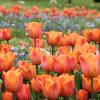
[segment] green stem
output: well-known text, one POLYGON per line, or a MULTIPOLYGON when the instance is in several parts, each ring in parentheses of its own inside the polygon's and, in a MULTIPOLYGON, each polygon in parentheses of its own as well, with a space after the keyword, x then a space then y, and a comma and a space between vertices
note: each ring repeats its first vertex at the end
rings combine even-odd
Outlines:
POLYGON ((54 46, 51 46, 51 54, 54 55, 54 46))
POLYGON ((36 39, 34 39, 34 47, 36 47, 36 39))
POLYGON ((96 45, 98 49, 98 50, 100 54, 100 43, 96 43, 96 45))
POLYGON ((36 74, 38 74, 38 65, 36 65, 36 74))
POLYGON ((13 97, 14 99, 12 100, 17 100, 16 97, 16 93, 13 93, 13 97))
POLYGON ((94 98, 94 94, 93 87, 93 78, 91 78, 91 100, 95 99, 94 98))
POLYGON ((9 44, 9 40, 7 40, 7 44, 9 44))
POLYGON ((70 100, 70 98, 68 97, 64 97, 64 100, 70 100))

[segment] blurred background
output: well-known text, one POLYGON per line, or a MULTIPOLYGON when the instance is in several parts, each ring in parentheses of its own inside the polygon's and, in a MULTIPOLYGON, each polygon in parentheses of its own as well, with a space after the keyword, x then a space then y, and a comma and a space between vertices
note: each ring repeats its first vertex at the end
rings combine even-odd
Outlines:
MULTIPOLYGON (((94 8, 100 10, 100 0, 55 0, 58 2, 57 7, 60 8, 68 7, 77 6, 86 6, 88 8, 94 8)), ((25 6, 29 8, 33 6, 34 5, 39 6, 37 7, 42 8, 49 7, 49 1, 51 0, 0 0, 0 5, 5 5, 3 6, 9 7, 14 4, 16 4, 20 2, 22 2, 25 6)))

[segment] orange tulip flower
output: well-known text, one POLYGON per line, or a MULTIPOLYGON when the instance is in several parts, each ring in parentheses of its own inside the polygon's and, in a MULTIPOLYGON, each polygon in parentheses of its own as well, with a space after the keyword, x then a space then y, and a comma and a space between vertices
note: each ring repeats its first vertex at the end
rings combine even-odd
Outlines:
POLYGON ((74 76, 72 75, 67 74, 63 74, 59 76, 59 80, 61 85, 61 90, 60 95, 64 97, 73 95, 74 93, 74 76))
POLYGON ((45 8, 43 11, 44 14, 49 14, 50 13, 50 9, 49 8, 45 8))
POLYGON ((32 22, 25 24, 26 28, 27 33, 28 31, 28 36, 33 39, 39 38, 42 34, 42 25, 43 27, 42 23, 32 22))
POLYGON ((61 38, 61 37, 63 33, 59 32, 51 31, 46 33, 46 37, 48 42, 48 44, 53 45, 51 46, 59 45, 61 38))
POLYGON ((48 77, 47 79, 46 77, 46 82, 45 83, 41 81, 40 82, 44 96, 49 99, 54 100, 59 96, 61 89, 60 83, 57 77, 48 77))
POLYGON ((87 42, 86 38, 82 36, 79 36, 77 40, 76 41, 75 45, 79 45, 80 46, 86 44, 87 42))
POLYGON ((46 71, 49 72, 53 71, 53 56, 51 55, 43 55, 41 59, 42 68, 46 71))
POLYGON ((6 91, 2 93, 2 100, 13 100, 13 93, 6 91))
POLYGON ((41 63, 41 58, 43 54, 43 53, 40 48, 30 48, 30 52, 29 56, 32 63, 32 64, 37 65, 41 63))
POLYGON ((67 56, 65 57, 67 57, 66 60, 66 65, 69 67, 70 71, 73 71, 77 65, 78 61, 77 63, 77 56, 76 52, 69 52, 67 56))
POLYGON ((10 45, 6 44, 0 44, 0 53, 6 53, 10 51, 11 47, 10 45))
POLYGON ((38 14, 39 10, 40 9, 36 6, 33 6, 32 9, 32 13, 34 14, 38 14))
POLYGON ((22 88, 23 78, 22 72, 18 69, 12 69, 7 72, 3 72, 3 76, 5 88, 6 90, 12 92, 16 92, 20 90, 22 88))
POLYGON ((71 71, 69 70, 71 69, 67 66, 66 62, 67 56, 65 55, 62 55, 54 57, 54 71, 58 73, 59 74, 63 73, 71 71))
POLYGON ((77 95, 76 93, 77 97, 77 100, 88 100, 88 92, 84 90, 81 90, 77 91, 77 95))
MULTIPOLYGON (((83 74, 82 77, 82 85, 83 89, 89 92, 91 92, 91 81, 88 77, 87 79, 83 74)), ((94 93, 100 92, 100 75, 98 76, 97 77, 93 79, 93 89, 94 93)))
POLYGON ((38 48, 43 48, 45 43, 44 39, 36 39, 36 41, 33 39, 32 42, 32 46, 35 47, 36 46, 38 48), (35 41, 35 43, 33 42, 35 41))
POLYGON ((85 31, 84 29, 82 33, 84 37, 86 37, 89 42, 91 41, 98 42, 100 43, 100 29, 86 29, 85 31), (95 35, 95 33, 96 33, 96 34, 95 35))
POLYGON ((57 55, 67 55, 70 50, 71 49, 65 46, 62 46, 58 48, 57 55))
POLYGON ((29 80, 36 76, 36 66, 31 64, 26 61, 19 61, 18 64, 19 70, 20 68, 23 74, 23 77, 27 80, 29 80))
POLYGON ((12 68, 14 61, 14 60, 16 56, 15 54, 11 52, 6 52, 8 53, 1 53, 0 56, 0 68, 1 66, 3 70, 6 71, 12 68))
POLYGON ((99 56, 92 53, 88 53, 88 54, 81 55, 80 58, 80 62, 82 71, 85 76, 89 78, 93 78, 99 75, 100 73, 100 60, 99 56))
POLYGON ((39 82, 40 75, 39 77, 39 75, 34 78, 31 78, 33 79, 29 82, 31 82, 31 86, 32 90, 36 93, 39 93, 41 90, 41 86, 39 82))
POLYGON ((71 46, 75 46, 76 40, 77 40, 79 36, 78 33, 72 32, 74 33, 69 33, 68 37, 69 35, 69 45, 71 46))
POLYGON ((68 46, 69 44, 69 39, 70 39, 68 35, 63 35, 60 42, 60 46, 68 46))
POLYGON ((11 12, 15 14, 19 14, 20 10, 20 6, 18 5, 14 5, 13 7, 12 5, 11 12))
POLYGON ((29 84, 25 84, 27 85, 23 84, 21 90, 16 93, 17 99, 18 100, 30 100, 30 88, 29 84))
POLYGON ((5 29, 0 29, 0 40, 10 40, 12 37, 11 33, 11 29, 7 28, 3 28, 5 29))

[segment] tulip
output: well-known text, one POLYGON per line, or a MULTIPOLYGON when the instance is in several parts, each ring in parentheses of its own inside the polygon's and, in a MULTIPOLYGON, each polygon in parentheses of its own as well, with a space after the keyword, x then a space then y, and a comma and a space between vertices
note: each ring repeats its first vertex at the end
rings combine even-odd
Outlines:
POLYGON ((43 53, 40 48, 31 48, 29 56, 32 63, 32 64, 37 65, 41 63, 41 58, 43 54, 43 53))
POLYGON ((28 31, 28 36, 33 39, 39 38, 42 34, 42 23, 32 22, 25 24, 26 28, 27 33, 28 31), (33 29, 33 27, 34 27, 34 28, 33 29))
POLYGON ((6 91, 2 93, 2 100, 13 100, 13 93, 6 91))
POLYGON ((54 59, 54 71, 58 73, 59 74, 63 73, 71 71, 69 70, 71 69, 67 66, 66 62, 67 56, 65 55, 61 55, 59 56, 55 56, 54 59))
POLYGON ((80 61, 82 72, 85 76, 89 78, 93 78, 99 75, 100 73, 100 61, 99 56, 92 53, 88 53, 88 54, 81 55, 80 57, 80 61))
POLYGON ((77 91, 77 100, 88 100, 88 92, 84 90, 81 90, 77 91))
POLYGON ((16 93, 17 99, 18 100, 30 100, 30 88, 29 84, 25 84, 27 85, 23 84, 21 90, 16 93))
POLYGON ((53 77, 49 77, 45 79, 47 80, 46 81, 44 84, 42 81, 40 82, 44 96, 49 99, 54 100, 59 96, 61 89, 60 83, 58 79, 55 77, 51 78, 53 77))
POLYGON ((14 61, 14 60, 16 56, 15 54, 11 52, 6 52, 8 53, 1 53, 0 56, 0 68, 1 66, 3 70, 6 71, 7 71, 12 68, 14 61))
POLYGON ((68 37, 69 35, 69 45, 73 47, 74 45, 75 47, 76 40, 77 40, 79 36, 78 33, 72 32, 74 33, 69 33, 68 37))
POLYGON ((0 29, 0 39, 3 40, 10 40, 12 37, 11 33, 11 29, 7 28, 3 28, 5 29, 0 29))
POLYGON ((74 71, 74 70, 77 65, 77 57, 76 52, 69 52, 69 54, 67 56, 66 61, 66 65, 69 67, 70 71, 74 71))
POLYGON ((6 53, 10 51, 11 47, 10 45, 6 44, 1 44, 0 47, 0 52, 2 53, 6 53))
POLYGON ((68 46, 69 45, 69 41, 70 39, 68 35, 63 35, 60 42, 60 46, 68 46))
POLYGON ((86 37, 89 42, 92 41, 100 43, 100 29, 86 29, 85 31, 84 29, 82 33, 84 37, 86 37), (95 33, 96 33, 96 34, 95 35, 95 33))
POLYGON ((43 55, 41 59, 42 68, 46 71, 49 72, 53 71, 53 56, 51 55, 43 55))
POLYGON ((79 45, 80 46, 86 44, 87 42, 86 38, 82 36, 79 36, 77 40, 76 41, 75 45, 79 45))
POLYGON ((32 9, 32 13, 36 15, 37 13, 38 15, 39 8, 37 6, 33 6, 32 9))
POLYGON ((3 72, 3 77, 5 88, 7 91, 12 92, 16 92, 20 90, 22 88, 23 78, 22 72, 18 69, 12 69, 7 72, 3 72))
POLYGON ((67 74, 63 74, 59 76, 59 80, 61 85, 61 90, 60 95, 64 97, 73 95, 74 93, 74 76, 72 75, 67 74))
POLYGON ((39 93, 41 90, 41 86, 39 82, 39 76, 36 76, 36 78, 32 78, 31 82, 31 86, 32 90, 36 93, 39 93))
POLYGON ((42 39, 36 39, 36 43, 35 45, 35 40, 33 38, 32 43, 33 48, 35 46, 38 48, 43 48, 45 43, 46 42, 42 39))
POLYGON ((31 80, 32 78, 36 76, 36 66, 31 64, 26 61, 19 61, 18 64, 19 70, 20 68, 23 74, 23 77, 27 80, 31 80))
POLYGON ((45 8, 43 11, 44 14, 49 14, 50 13, 50 9, 49 8, 45 8))
POLYGON ((62 46, 58 48, 57 55, 67 55, 70 50, 71 49, 65 46, 62 46))
POLYGON ((63 33, 59 32, 51 31, 49 32, 47 32, 46 35, 47 40, 49 45, 55 46, 59 45, 61 38, 61 37, 63 33))
POLYGON ((11 12, 14 13, 15 15, 19 14, 20 10, 20 6, 18 5, 14 5, 13 7, 12 5, 11 12))
MULTIPOLYGON (((83 74, 82 77, 82 85, 83 89, 89 92, 91 92, 91 81, 88 77, 87 79, 83 74)), ((93 89, 94 93, 100 92, 100 74, 99 76, 93 79, 93 89)))

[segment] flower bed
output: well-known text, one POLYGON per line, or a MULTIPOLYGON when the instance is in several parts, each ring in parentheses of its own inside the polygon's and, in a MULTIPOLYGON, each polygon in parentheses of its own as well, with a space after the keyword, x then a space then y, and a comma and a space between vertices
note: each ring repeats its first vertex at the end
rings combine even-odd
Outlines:
POLYGON ((0 7, 1 16, 0 43, 0 92, 2 100, 67 100, 90 100, 88 99, 95 100, 100 100, 100 27, 100 12, 95 10, 88 10, 84 7, 80 8, 79 7, 71 8, 67 8, 62 11, 58 10, 57 8, 53 7, 51 9, 47 9, 47 8, 42 11, 40 11, 38 7, 34 6, 31 11, 22 6, 14 5, 11 9, 7 9, 4 7, 0 7), (26 40, 26 42, 20 41, 20 43, 16 45, 10 45, 9 40, 13 39, 13 34, 17 37, 24 37, 26 40), (19 32, 22 30, 23 34, 19 32), (15 35, 15 30, 17 31, 15 35))

